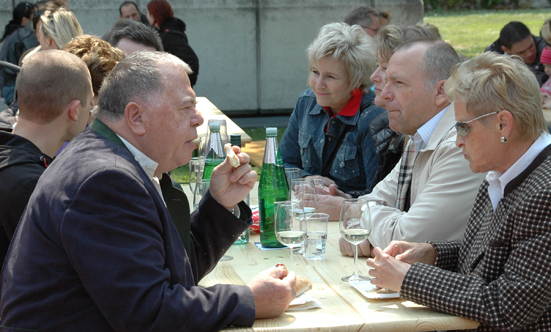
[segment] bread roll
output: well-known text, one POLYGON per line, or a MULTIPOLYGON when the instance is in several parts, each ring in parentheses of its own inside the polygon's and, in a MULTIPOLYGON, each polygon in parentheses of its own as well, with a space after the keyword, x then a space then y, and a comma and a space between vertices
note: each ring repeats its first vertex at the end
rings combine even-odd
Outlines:
POLYGON ((312 289, 312 283, 305 277, 301 276, 297 276, 296 285, 296 295, 297 297, 301 295, 305 292, 311 289, 312 289))
POLYGON ((224 145, 225 151, 230 161, 230 164, 235 168, 239 167, 240 165, 240 161, 238 157, 235 153, 230 143, 228 143, 224 145))

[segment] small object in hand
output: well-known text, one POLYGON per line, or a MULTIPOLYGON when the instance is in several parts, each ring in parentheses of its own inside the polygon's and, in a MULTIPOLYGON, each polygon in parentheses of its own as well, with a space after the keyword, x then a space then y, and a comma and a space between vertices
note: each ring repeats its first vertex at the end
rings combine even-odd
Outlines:
POLYGON ((239 167, 240 166, 240 162, 238 157, 235 153, 230 143, 228 143, 224 145, 225 151, 230 161, 230 164, 235 168, 239 167))

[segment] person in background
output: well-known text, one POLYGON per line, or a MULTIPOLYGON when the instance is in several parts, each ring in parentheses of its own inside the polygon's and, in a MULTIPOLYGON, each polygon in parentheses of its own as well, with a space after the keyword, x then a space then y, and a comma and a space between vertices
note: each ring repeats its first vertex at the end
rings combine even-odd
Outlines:
MULTIPOLYGON (((104 79, 109 73, 115 65, 119 63, 125 56, 124 52, 112 46, 107 42, 93 36, 87 35, 82 35, 74 38, 62 48, 62 50, 74 54, 83 60, 89 69, 91 76, 93 94, 92 103, 92 107, 96 106, 99 96, 99 90, 104 79)), ((89 115, 88 124, 92 122, 93 118, 92 114, 89 115)))
POLYGON ((188 163, 195 148, 194 140, 203 119, 196 107, 196 97, 188 78, 189 66, 176 57, 165 52, 134 52, 117 64, 105 80, 101 88, 95 119, 87 129, 73 140, 41 177, 22 217, 9 250, 2 274, 0 310, 2 325, 44 331, 218 331, 229 325, 252 326, 256 318, 271 318, 281 315, 295 296, 296 277, 293 272, 274 267, 262 272, 247 285, 217 285, 210 287, 196 286, 252 222, 250 208, 242 201, 254 186, 258 175, 249 166, 250 157, 233 147, 242 165, 235 169, 227 159, 213 171, 209 189, 197 209, 190 216, 188 202, 184 193, 173 186, 166 172, 188 163))
POLYGON ((371 187, 377 168, 377 160, 373 139, 368 131, 371 121, 386 111, 373 103, 375 95, 371 90, 372 81, 368 77, 375 71, 376 61, 372 39, 357 25, 351 26, 345 23, 331 23, 321 28, 317 37, 308 48, 309 78, 310 88, 303 92, 297 102, 281 141, 280 150, 285 167, 301 169, 302 177, 323 179, 326 185, 335 184, 342 190, 354 196, 371 187))
POLYGON ((386 10, 388 11, 379 11, 379 17, 378 15, 379 23, 379 28, 381 28, 391 23, 391 15, 390 11, 386 10))
POLYGON ((190 77, 192 87, 196 84, 199 71, 199 61, 196 54, 189 44, 187 37, 185 33, 186 29, 186 24, 181 20, 175 17, 171 5, 165 0, 152 0, 147 5, 148 12, 147 18, 151 25, 157 28, 165 51, 176 56, 189 65, 193 72, 190 77))
POLYGON ((73 13, 61 7, 53 11, 47 11, 40 17, 40 21, 37 27, 37 35, 42 50, 55 49, 61 49, 74 37, 83 35, 82 29, 78 21, 73 13))
POLYGON ((436 38, 441 39, 442 39, 441 35, 438 28, 434 25, 427 23, 417 23, 417 25, 425 29, 430 31, 434 34, 436 38))
MULTIPOLYGON (((542 108, 551 109, 551 79, 549 79, 541 86, 540 90, 542 99, 542 108)), ((540 61, 544 67, 545 73, 551 78, 551 47, 547 46, 542 52, 540 59, 540 61)))
POLYGON ((445 85, 446 94, 454 101, 457 136, 456 144, 461 149, 473 172, 488 173, 480 188, 462 241, 418 243, 394 242, 382 251, 378 248, 374 249, 375 259, 367 259, 373 285, 399 291, 402 299, 433 308, 438 311, 460 316, 480 322, 479 331, 547 331, 551 325, 551 310, 549 306, 551 271, 549 267, 549 254, 551 247, 551 140, 541 108, 539 85, 529 68, 515 58, 491 53, 485 53, 455 67, 451 77, 445 85))
MULTIPOLYGON (((34 32, 32 24, 27 23, 32 22, 35 6, 28 2, 21 2, 14 8, 12 20, 6 25, 3 36, 0 40, 3 44, 0 50, 0 60, 8 62, 19 66, 19 61, 23 53, 27 50, 37 46, 38 42, 34 32)), ((0 86, 2 90, 2 95, 6 104, 9 105, 14 101, 15 83, 17 72, 8 68, 0 67, 0 86)))
POLYGON ((368 6, 360 6, 351 10, 345 17, 344 22, 351 26, 356 24, 363 28, 364 30, 370 37, 375 38, 380 27, 379 18, 380 12, 373 8, 368 6))
POLYGON ((544 22, 540 31, 540 37, 546 41, 547 45, 551 45, 551 18, 547 18, 544 22))
MULTIPOLYGON (((477 189, 483 180, 483 175, 470 172, 461 150, 455 144, 456 131, 453 126, 454 108, 447 99, 443 87, 451 72, 452 67, 459 62, 457 54, 451 46, 443 41, 435 38, 409 40, 394 49, 386 70, 386 83, 379 95, 385 100, 391 129, 409 136, 409 141, 400 161, 387 177, 376 186, 371 193, 361 198, 380 204, 372 206, 362 216, 361 223, 372 232, 367 241, 362 244, 361 250, 364 255, 371 256, 371 246, 385 247, 393 240, 421 241, 433 238, 444 240, 460 239, 464 233, 469 212, 472 208, 477 189)), ((341 252, 347 254, 351 249, 342 248, 346 242, 340 240, 341 252)), ((339 200, 331 200, 335 205, 332 210, 340 209, 339 200)), ((323 201, 317 205, 327 208, 327 204, 323 201)))
POLYGON ((3 263, 16 227, 40 176, 52 162, 54 156, 65 141, 69 141, 84 129, 90 112, 93 94, 90 74, 83 61, 74 55, 65 52, 52 50, 37 53, 29 57, 22 67, 17 82, 20 111, 19 120, 12 133, 0 132, 0 204, 0 219, 2 226, 0 230, 0 263, 3 263))
POLYGON ((113 46, 119 48, 128 55, 136 51, 164 51, 161 40, 157 31, 150 27, 144 25, 132 20, 123 19, 116 22, 114 26, 105 32, 102 38, 113 46))
POLYGON ((137 22, 140 22, 144 24, 149 26, 150 23, 147 19, 146 15, 142 14, 138 7, 138 6, 135 2, 131 1, 124 1, 119 8, 120 18, 121 19, 131 19, 137 22))
POLYGON ((527 26, 521 22, 513 21, 505 25, 500 32, 500 38, 485 49, 485 53, 490 51, 510 55, 517 55, 527 64, 536 77, 540 86, 550 77, 545 73, 544 68, 540 61, 540 57, 544 47, 547 45, 543 38, 533 36, 527 26))

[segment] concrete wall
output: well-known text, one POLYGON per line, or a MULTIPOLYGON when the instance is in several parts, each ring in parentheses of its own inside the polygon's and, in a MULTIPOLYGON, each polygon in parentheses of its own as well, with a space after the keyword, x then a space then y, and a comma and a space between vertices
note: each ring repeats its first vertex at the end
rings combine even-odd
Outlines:
MULTIPOLYGON (((259 110, 264 113, 293 108, 300 93, 307 88, 307 70, 306 49, 323 25, 331 22, 342 21, 349 10, 358 5, 369 5, 379 9, 391 11, 393 23, 407 25, 421 21, 423 16, 422 0, 235 0, 169 0, 177 16, 186 22, 188 40, 200 59, 200 72, 195 90, 198 95, 207 97, 223 111, 253 113, 259 110)), ((85 33, 101 36, 119 18, 118 7, 122 1, 102 0, 68 0, 70 9, 75 13, 85 33)), ((0 23, 9 21, 13 5, 20 1, 0 0, 0 23)), ((144 13, 148 0, 137 0, 138 5, 144 13)))

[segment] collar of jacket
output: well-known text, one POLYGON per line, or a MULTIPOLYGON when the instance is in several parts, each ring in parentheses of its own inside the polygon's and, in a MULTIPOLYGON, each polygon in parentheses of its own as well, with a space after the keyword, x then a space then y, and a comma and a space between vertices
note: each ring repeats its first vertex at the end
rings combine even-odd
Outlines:
MULTIPOLYGON (((343 116, 338 113, 336 117, 343 123, 347 125, 356 125, 359 119, 359 117, 362 112, 357 111, 353 116, 343 116)), ((363 96, 361 102, 360 109, 373 100, 375 95, 374 92, 370 90, 371 91, 364 91, 363 96)), ((325 115, 329 116, 327 112, 323 107, 316 103, 315 107, 310 110, 308 114, 311 115, 325 115)), ((315 94, 313 98, 315 99, 315 94)))
POLYGON ((128 151, 130 152, 126 146, 122 141, 117 135, 116 133, 111 130, 108 126, 98 119, 94 119, 92 123, 88 126, 90 127, 99 134, 108 140, 122 147, 128 151))
POLYGON ((515 178, 510 181, 506 186, 504 190, 504 197, 518 187, 521 183, 525 181, 525 179, 551 155, 551 145, 549 145, 538 155, 530 165, 515 178))
MULTIPOLYGON (((426 147, 420 151, 434 150, 441 142, 446 134, 452 130, 456 131, 454 127, 455 123, 455 118, 454 103, 452 102, 448 107, 442 117, 439 121, 429 140, 426 147)), ((457 137, 452 136, 454 143, 456 138, 457 137)))

